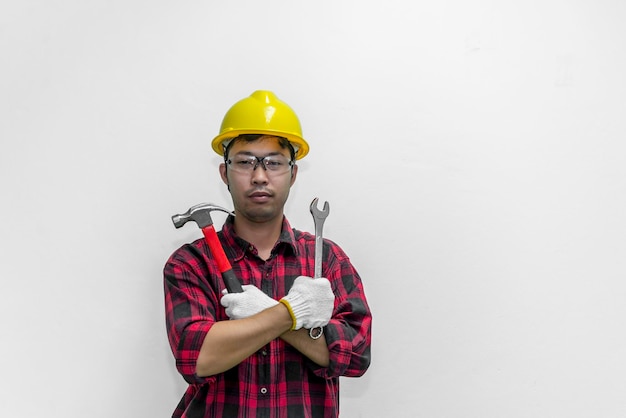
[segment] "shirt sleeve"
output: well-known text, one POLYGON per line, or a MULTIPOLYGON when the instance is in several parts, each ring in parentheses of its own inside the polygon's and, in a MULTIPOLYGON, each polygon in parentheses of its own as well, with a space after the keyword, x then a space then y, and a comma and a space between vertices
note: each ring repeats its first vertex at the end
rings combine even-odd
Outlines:
POLYGON ((217 319, 215 306, 218 300, 212 287, 207 279, 210 275, 206 262, 198 245, 191 244, 182 247, 171 256, 164 268, 164 285, 166 324, 169 342, 176 362, 177 370, 189 384, 207 383, 215 377, 200 377, 195 374, 196 364, 205 336, 217 319))
POLYGON ((371 358, 371 333, 372 315, 366 299, 361 279, 358 273, 343 250, 335 244, 329 241, 329 256, 326 274, 335 294, 335 307, 331 321, 325 328, 325 337, 329 348, 330 360, 328 367, 314 370, 318 376, 327 378, 340 376, 355 377, 363 375, 369 367, 371 358))

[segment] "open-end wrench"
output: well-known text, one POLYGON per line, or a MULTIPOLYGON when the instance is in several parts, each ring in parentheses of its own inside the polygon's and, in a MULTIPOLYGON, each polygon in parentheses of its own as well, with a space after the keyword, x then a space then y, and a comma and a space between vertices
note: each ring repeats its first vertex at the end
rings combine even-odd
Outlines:
POLYGON ((322 277, 322 267, 323 245, 323 226, 325 219, 329 213, 329 204, 327 201, 324 203, 323 210, 319 210, 317 206, 318 200, 316 196, 313 200, 310 206, 310 211, 314 219, 315 233, 315 263, 314 278, 318 278, 322 277))
MULTIPOLYGON (((323 210, 319 210, 317 206, 318 199, 316 196, 313 200, 310 206, 310 211, 313 217, 315 229, 315 256, 314 279, 321 278, 322 276, 323 237, 323 226, 325 219, 329 213, 329 204, 327 201, 324 203, 323 210)), ((324 331, 323 327, 309 329, 309 336, 313 339, 318 339, 323 335, 324 331)))

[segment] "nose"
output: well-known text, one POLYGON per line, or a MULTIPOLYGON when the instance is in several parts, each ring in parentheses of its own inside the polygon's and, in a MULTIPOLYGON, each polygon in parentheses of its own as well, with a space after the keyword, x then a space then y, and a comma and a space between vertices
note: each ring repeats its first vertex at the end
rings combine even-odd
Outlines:
POLYGON ((267 184, 268 182, 268 176, 267 171, 261 162, 255 169, 253 169, 252 173, 251 180, 253 184, 267 184))

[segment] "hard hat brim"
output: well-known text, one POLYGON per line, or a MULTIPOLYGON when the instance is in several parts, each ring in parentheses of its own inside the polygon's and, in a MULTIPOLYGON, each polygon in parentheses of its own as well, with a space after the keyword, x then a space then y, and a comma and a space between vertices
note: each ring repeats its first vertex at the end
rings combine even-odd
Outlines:
POLYGON ((233 139, 240 135, 247 134, 256 134, 281 137, 286 138, 291 143, 295 150, 295 159, 297 160, 301 159, 307 155, 309 151, 309 145, 304 139, 296 135, 283 132, 268 130, 257 129, 251 130, 240 129, 238 130, 233 130, 225 132, 217 136, 213 139, 211 144, 212 148, 218 155, 223 156, 224 154, 224 148, 223 143, 233 139))

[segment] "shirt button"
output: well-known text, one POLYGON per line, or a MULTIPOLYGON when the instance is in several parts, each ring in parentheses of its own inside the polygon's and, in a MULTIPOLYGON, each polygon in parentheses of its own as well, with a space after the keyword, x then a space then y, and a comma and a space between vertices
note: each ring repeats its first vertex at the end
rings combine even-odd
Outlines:
POLYGON ((263 387, 263 389, 262 387, 260 391, 261 393, 262 394, 266 394, 267 392, 267 388, 263 387))

